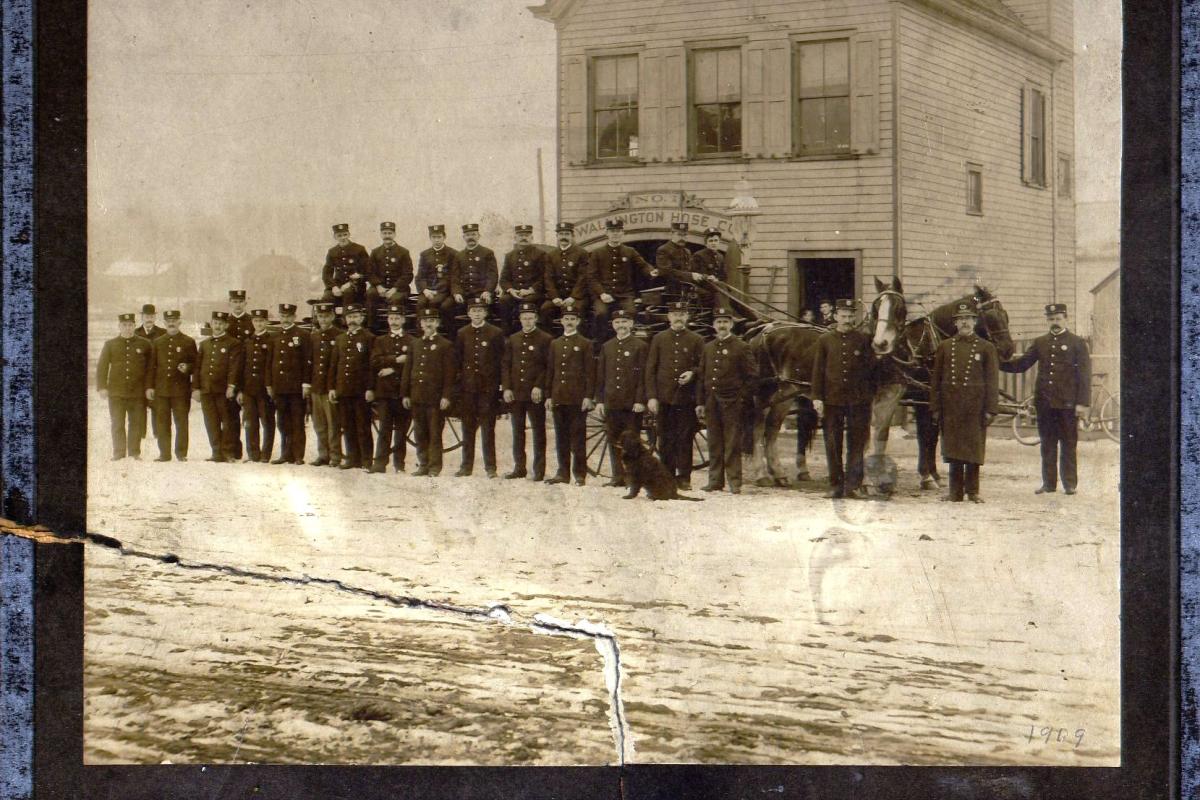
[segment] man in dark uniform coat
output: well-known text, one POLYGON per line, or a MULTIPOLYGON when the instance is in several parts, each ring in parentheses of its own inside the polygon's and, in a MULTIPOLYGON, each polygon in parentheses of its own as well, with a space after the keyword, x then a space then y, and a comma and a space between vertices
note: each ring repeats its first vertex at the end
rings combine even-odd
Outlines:
MULTIPOLYGON (((270 463, 303 465, 306 446, 305 413, 305 401, 309 394, 312 371, 312 351, 313 337, 295 324, 297 306, 283 302, 278 308, 281 321, 281 328, 274 334, 270 376, 270 389, 277 411, 278 426, 281 438, 280 455, 270 463)), ((264 461, 269 454, 269 448, 265 448, 264 461)))
POLYGON ((504 352, 505 338, 501 330, 486 321, 488 305, 482 297, 472 297, 468 306, 469 323, 458 331, 455 342, 455 354, 458 367, 460 410, 463 436, 461 465, 454 477, 464 477, 472 474, 474 462, 476 432, 480 432, 485 470, 489 478, 496 478, 495 424, 498 408, 501 367, 504 352))
MULTIPOLYGON (((135 334, 151 342, 165 334, 166 330, 156 324, 157 313, 156 308, 153 304, 144 304, 141 311, 141 324, 135 330, 135 334)), ((153 431, 157 431, 158 426, 157 415, 157 408, 153 403, 149 403, 148 408, 143 410, 143 422, 142 426, 143 438, 153 431), (146 411, 148 410, 152 421, 151 425, 147 427, 145 419, 146 411)))
POLYGON ((592 300, 593 320, 597 338, 606 339, 613 333, 608 319, 613 305, 623 308, 631 315, 635 313, 635 291, 634 268, 640 270, 643 275, 652 278, 659 277, 659 269, 650 267, 635 249, 622 244, 625 223, 620 219, 608 219, 606 223, 607 243, 589 254, 588 267, 588 285, 592 300))
POLYGON ((255 332, 243 342, 243 375, 237 397, 242 413, 247 461, 268 463, 274 444, 276 427, 275 410, 271 388, 271 369, 274 351, 272 334, 268 331, 268 313, 266 309, 255 309, 250 312, 255 332))
POLYGON ((113 447, 113 460, 119 460, 127 455, 140 460, 140 448, 145 422, 145 407, 148 390, 152 389, 149 371, 152 343, 134 333, 135 323, 133 313, 119 314, 119 336, 109 340, 103 346, 97 369, 97 388, 101 396, 108 399, 113 447))
POLYGON ((522 224, 514 227, 514 248, 505 257, 499 280, 500 294, 498 309, 506 334, 512 334, 519 326, 516 317, 519 306, 525 303, 541 304, 544 295, 546 262, 544 251, 532 244, 532 225, 522 224))
POLYGON ((936 352, 930 382, 930 411, 941 427, 943 460, 949 465, 950 485, 948 500, 961 502, 965 491, 970 501, 983 503, 979 490, 979 467, 984 463, 987 428, 998 412, 998 356, 994 346, 974 333, 977 313, 973 303, 967 301, 958 304, 955 313, 956 335, 943 341, 936 352))
POLYGON ((508 338, 501 365, 501 381, 504 402, 508 404, 512 429, 514 469, 503 476, 507 479, 515 479, 527 476, 525 443, 526 420, 532 432, 533 448, 532 481, 542 481, 545 473, 546 443, 546 418, 545 403, 549 385, 549 361, 552 336, 537 327, 538 307, 532 303, 522 303, 519 312, 520 330, 508 338))
POLYGON ((648 410, 657 417, 660 455, 664 464, 676 479, 679 488, 689 489, 693 464, 692 453, 693 443, 698 425, 696 415, 696 379, 704 348, 704 338, 687 328, 688 306, 683 300, 670 303, 668 314, 669 328, 655 335, 650 344, 647 355, 645 384, 648 410))
MULTIPOLYGON (((254 328, 251 316, 246 309, 246 290, 229 290, 229 301, 230 311, 227 324, 227 334, 243 343, 253 334, 254 328)), ((241 428, 241 408, 235 399, 230 399, 228 405, 233 424, 239 431, 241 428)), ((235 441, 234 454, 236 460, 241 460, 243 453, 242 442, 239 434, 235 441)))
POLYGON ((833 498, 862 499, 860 491, 864 475, 864 452, 869 435, 873 382, 874 359, 869 335, 855 328, 855 300, 839 299, 834 307, 835 328, 819 337, 816 346, 810 393, 814 409, 822 416, 830 489, 827 496, 833 498))
POLYGON ((713 283, 726 280, 725 254, 719 250, 722 240, 721 232, 716 228, 708 228, 705 232, 705 248, 693 254, 692 261, 693 274, 691 278, 696 287, 697 302, 703 307, 714 308, 719 304, 720 296, 712 287, 713 283))
POLYGON ((593 343, 577 332, 581 312, 573 307, 564 307, 562 311, 563 335, 552 342, 549 363, 550 398, 555 433, 558 468, 556 475, 545 481, 550 484, 567 483, 573 472, 576 485, 584 485, 587 477, 586 448, 586 428, 587 412, 594 407, 592 399, 594 382, 595 364, 593 343))
POLYGON ((438 312, 433 308, 424 308, 418 314, 423 336, 413 343, 411 356, 405 364, 402 379, 403 405, 412 412, 413 431, 417 449, 418 467, 413 476, 439 476, 442 466, 442 437, 445 413, 449 410, 456 380, 453 347, 448 340, 438 335, 438 312))
POLYGON ((607 341, 601 349, 595 383, 595 406, 604 420, 613 476, 604 486, 627 487, 622 459, 616 446, 625 430, 641 431, 642 417, 646 407, 645 374, 648 346, 645 341, 632 335, 634 324, 632 316, 622 309, 615 309, 611 315, 615 336, 607 341))
POLYGON ((465 312, 468 299, 480 296, 490 306, 495 299, 498 282, 498 264, 494 251, 480 244, 479 226, 475 222, 462 225, 462 233, 465 245, 459 253, 457 269, 451 271, 451 294, 453 302, 449 315, 443 313, 443 320, 451 320, 451 327, 447 328, 447 333, 451 335, 457 326, 453 321, 456 316, 465 312))
POLYGON ((230 409, 241 381, 243 354, 241 341, 227 333, 228 313, 214 310, 211 320, 212 336, 200 342, 196 376, 193 382, 194 397, 200 402, 212 454, 207 460, 220 463, 238 461, 239 427, 230 409))
POLYGON ((740 494, 742 482, 742 426, 745 396, 754 387, 758 374, 757 365, 748 345, 739 338, 732 335, 732 314, 726 307, 714 309, 713 321, 717 336, 706 344, 701 360, 696 412, 707 424, 710 461, 708 482, 704 491, 721 491, 727 483, 732 494, 740 494))
POLYGON ((444 225, 429 225, 429 236, 432 246, 422 251, 419 255, 417 273, 415 283, 418 296, 417 306, 418 311, 428 308, 433 308, 440 313, 443 330, 448 332, 452 329, 455 310, 454 300, 451 296, 451 278, 459 269, 461 255, 445 244, 446 236, 444 225))
POLYGON ((683 299, 689 284, 693 282, 693 253, 686 243, 686 237, 690 226, 684 220, 670 223, 669 239, 656 250, 655 265, 659 273, 665 280, 665 290, 671 300, 683 299))
POLYGON ((317 327, 310 335, 311 372, 307 388, 312 407, 311 412, 318 449, 318 458, 309 465, 339 467, 342 460, 341 427, 336 406, 331 402, 328 393, 331 385, 328 379, 336 340, 342 331, 334 323, 335 313, 333 303, 319 302, 313 305, 317 327))
POLYGON ((380 223, 381 244, 370 252, 370 270, 367 279, 371 289, 368 295, 369 304, 368 315, 372 327, 375 322, 377 308, 387 309, 397 305, 403 306, 407 302, 413 278, 413 263, 409 251, 395 241, 396 226, 394 222, 387 221, 380 223))
POLYGON ((350 229, 348 223, 339 223, 332 226, 336 244, 328 250, 322 272, 322 279, 325 289, 323 300, 334 303, 335 307, 343 308, 347 305, 365 303, 368 286, 368 277, 371 271, 370 258, 364 246, 350 240, 350 229))
POLYGON ((390 451, 394 472, 404 472, 407 450, 407 436, 411 421, 410 413, 403 404, 402 374, 411 352, 413 340, 404 330, 405 311, 403 305, 395 304, 388 308, 387 316, 388 332, 375 338, 371 358, 371 368, 375 375, 375 390, 374 412, 379 423, 372 472, 385 473, 390 451))
POLYGON ((1060 302, 1044 306, 1050 333, 1037 338, 1027 352, 999 366, 1005 372, 1021 373, 1037 363, 1038 369, 1035 391, 1035 404, 1038 428, 1041 440, 1042 484, 1034 493, 1055 493, 1060 472, 1065 495, 1074 495, 1077 488, 1077 446, 1078 436, 1077 417, 1087 417, 1091 403, 1091 359, 1085 340, 1067 330, 1067 305, 1060 302))
POLYGON ((154 460, 164 462, 171 459, 171 431, 173 423, 175 432, 174 453, 177 460, 186 461, 189 444, 189 419, 192 383, 198 357, 196 340, 180 331, 181 313, 175 309, 164 312, 166 333, 152 342, 148 398, 154 405, 155 433, 160 455, 154 460))
POLYGON ((358 304, 348 304, 345 308, 347 330, 336 339, 327 378, 330 402, 336 405, 344 437, 344 455, 340 469, 364 468, 364 457, 369 471, 373 451, 370 406, 374 399, 374 377, 370 363, 374 336, 364 328, 365 308, 358 304))
POLYGON ((545 291, 546 299, 540 310, 540 322, 547 331, 563 306, 575 305, 579 309, 586 308, 588 263, 589 259, 588 252, 574 242, 574 225, 569 222, 561 222, 556 226, 557 248, 546 255, 545 270, 545 291))

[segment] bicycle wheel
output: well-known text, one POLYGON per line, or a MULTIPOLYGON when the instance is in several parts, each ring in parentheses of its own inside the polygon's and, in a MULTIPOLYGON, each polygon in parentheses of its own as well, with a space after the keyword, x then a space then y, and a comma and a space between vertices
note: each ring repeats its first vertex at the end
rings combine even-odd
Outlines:
POLYGON ((1097 421, 1104 433, 1114 442, 1120 442, 1120 404, 1118 396, 1110 393, 1101 406, 1099 417, 1097 421))
POLYGON ((709 467, 709 452, 706 431, 705 429, 698 429, 694 437, 692 452, 693 470, 700 470, 709 467))
POLYGON ((1012 426, 1014 438, 1023 445, 1032 446, 1040 443, 1040 435, 1037 428, 1036 410, 1033 396, 1028 396, 1016 407, 1012 420, 1012 426))

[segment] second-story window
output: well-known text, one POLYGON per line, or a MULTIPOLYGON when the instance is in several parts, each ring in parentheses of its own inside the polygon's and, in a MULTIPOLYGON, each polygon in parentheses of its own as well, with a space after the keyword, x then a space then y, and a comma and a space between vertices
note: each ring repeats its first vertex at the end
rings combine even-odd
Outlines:
POLYGON ((740 154, 742 145, 741 70, 741 49, 735 48, 701 49, 692 51, 692 107, 693 153, 697 156, 740 154))
POLYGON ((630 159, 638 157, 638 55, 627 55, 596 57, 592 63, 592 105, 593 157, 598 160, 630 159))
POLYGON ((851 152, 850 127, 850 82, 849 41, 845 39, 803 42, 797 45, 795 61, 796 131, 796 151, 798 155, 823 155, 851 152))

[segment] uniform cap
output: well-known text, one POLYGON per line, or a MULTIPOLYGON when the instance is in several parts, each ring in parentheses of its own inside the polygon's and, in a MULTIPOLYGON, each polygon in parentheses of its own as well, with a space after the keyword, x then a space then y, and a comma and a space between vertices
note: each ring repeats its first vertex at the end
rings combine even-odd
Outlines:
POLYGON ((956 304, 954 315, 955 320, 961 317, 977 317, 977 311, 974 303, 969 301, 963 301, 956 304))
POLYGON ((1048 316, 1059 313, 1065 314, 1068 311, 1067 304, 1063 303, 1053 303, 1045 305, 1045 315, 1048 316))
POLYGON ((278 307, 280 314, 286 315, 289 314, 295 314, 297 310, 296 305, 292 304, 285 303, 281 303, 278 307))
POLYGON ((229 290, 229 299, 234 300, 246 300, 246 291, 241 289, 235 290, 229 290))
POLYGON ((332 226, 332 229, 335 234, 349 233, 349 223, 337 223, 332 226))
POLYGON ((668 311, 679 311, 686 312, 690 310, 686 301, 674 301, 668 304, 668 311))
POLYGON ((213 311, 211 317, 212 321, 228 321, 229 317, 228 312, 222 311, 213 311))
POLYGON ((516 233, 533 233, 533 226, 528 224, 520 224, 513 227, 516 233))
POLYGON ((619 319, 623 319, 634 320, 634 315, 625 309, 619 308, 611 312, 610 319, 614 320, 619 319))
POLYGON ((689 228, 689 224, 683 220, 678 222, 672 222, 670 225, 671 229, 678 231, 687 232, 689 228))
POLYGON ((424 307, 418 311, 418 318, 422 320, 429 319, 437 319, 439 315, 437 309, 430 307, 424 307))
POLYGON ((403 306, 398 304, 393 304, 388 307, 387 312, 388 315, 396 314, 403 315, 405 314, 405 310, 403 306))
POLYGON ((710 227, 705 230, 704 234, 706 239, 714 236, 718 237, 722 236, 721 232, 718 228, 710 227))
POLYGON ((487 308, 489 304, 484 298, 480 296, 469 298, 467 305, 468 309, 473 308, 487 308))
POLYGON ((343 314, 360 313, 364 313, 365 311, 364 307, 359 304, 349 304, 344 307, 343 314))
POLYGON ((606 220, 605 226, 607 230, 624 230, 624 220, 617 218, 606 220))
POLYGON ((724 318, 732 319, 734 314, 728 309, 723 307, 719 307, 713 311, 713 319, 724 318))
POLYGON ((264 319, 264 320, 268 319, 268 313, 267 309, 254 309, 250 311, 250 317, 255 318, 264 319))
POLYGON ((314 312, 319 313, 323 312, 332 313, 334 312, 334 304, 329 302, 316 302, 312 304, 314 312))
POLYGON ((153 304, 144 304, 141 313, 144 314, 156 314, 156 309, 153 304))
POLYGON ((445 227, 442 223, 428 226, 428 233, 431 235, 438 234, 445 235, 445 227))
POLYGON ((479 232, 479 225, 476 223, 468 223, 462 225, 461 228, 463 233, 474 232, 479 232))
POLYGON ((181 319, 181 312, 178 310, 166 310, 163 314, 165 320, 176 320, 181 319))
POLYGON ((560 233, 563 232, 574 232, 574 224, 570 222, 559 222, 556 226, 555 230, 560 233))
POLYGON ((388 231, 395 232, 396 228, 396 224, 393 222, 386 221, 380 223, 380 231, 388 231))
POLYGON ((539 311, 537 304, 529 302, 522 302, 519 306, 519 313, 538 313, 539 311))
POLYGON ((572 306, 563 306, 560 317, 564 318, 568 316, 573 316, 577 318, 581 316, 579 310, 572 306))
POLYGON ((838 299, 834 305, 835 310, 847 310, 852 311, 856 310, 856 302, 852 299, 838 299))
POLYGON ((131 322, 135 321, 135 315, 132 313, 120 313, 118 317, 119 322, 131 322))

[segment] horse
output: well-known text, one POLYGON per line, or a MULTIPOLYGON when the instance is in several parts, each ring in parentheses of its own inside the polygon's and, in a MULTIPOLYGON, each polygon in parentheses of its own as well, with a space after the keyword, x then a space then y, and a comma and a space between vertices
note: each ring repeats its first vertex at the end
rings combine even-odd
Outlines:
MULTIPOLYGON (((877 294, 868 321, 872 334, 872 349, 876 356, 885 359, 872 409, 874 431, 871 461, 883 463, 886 453, 890 422, 898 404, 905 399, 912 401, 916 418, 918 442, 918 468, 922 489, 941 488, 940 478, 937 471, 936 450, 939 434, 929 409, 929 379, 934 355, 942 340, 955 334, 954 312, 959 302, 973 301, 979 313, 976 324, 976 334, 993 343, 1002 361, 1010 360, 1015 349, 1008 327, 1008 315, 997 297, 986 288, 976 284, 973 293, 940 306, 926 316, 907 321, 907 307, 900 279, 894 278, 887 284, 875 279, 877 294)), ((895 488, 886 480, 878 487, 886 494, 895 488)))

